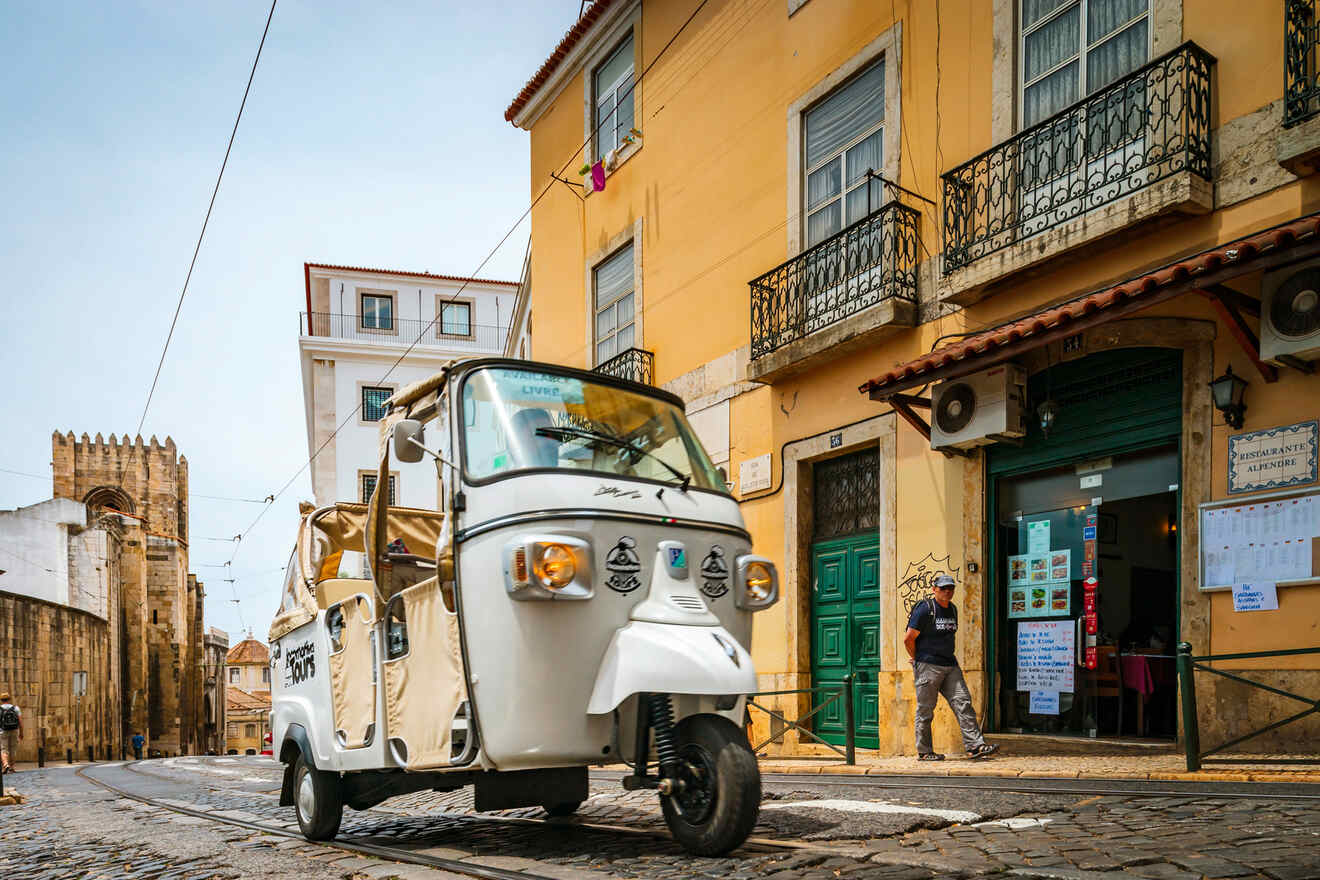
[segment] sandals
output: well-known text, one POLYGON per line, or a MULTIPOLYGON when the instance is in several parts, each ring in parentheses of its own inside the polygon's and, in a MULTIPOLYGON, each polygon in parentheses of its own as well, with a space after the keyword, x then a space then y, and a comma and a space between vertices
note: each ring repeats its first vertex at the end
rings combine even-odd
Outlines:
POLYGON ((917 760, 920 761, 940 761, 944 760, 945 755, 937 753, 923 753, 918 755, 917 760))
POLYGON ((999 745, 984 743, 968 752, 969 757, 975 759, 990 757, 999 750, 999 745))

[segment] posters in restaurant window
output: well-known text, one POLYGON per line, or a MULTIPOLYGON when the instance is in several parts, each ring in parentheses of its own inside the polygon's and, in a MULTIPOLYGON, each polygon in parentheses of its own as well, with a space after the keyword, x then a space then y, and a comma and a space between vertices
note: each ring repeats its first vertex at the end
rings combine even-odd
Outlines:
POLYGON ((1008 557, 1008 617, 1015 618, 1069 616, 1071 612, 1071 549, 1063 549, 1008 557))

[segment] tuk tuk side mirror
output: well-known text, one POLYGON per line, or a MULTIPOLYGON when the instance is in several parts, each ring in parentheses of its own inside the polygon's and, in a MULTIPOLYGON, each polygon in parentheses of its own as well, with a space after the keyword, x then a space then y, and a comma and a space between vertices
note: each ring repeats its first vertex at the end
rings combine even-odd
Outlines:
POLYGON ((393 443, 395 456, 399 461, 407 463, 415 463, 421 461, 426 450, 424 445, 424 426, 420 421, 412 419, 405 419, 396 423, 393 428, 393 443))

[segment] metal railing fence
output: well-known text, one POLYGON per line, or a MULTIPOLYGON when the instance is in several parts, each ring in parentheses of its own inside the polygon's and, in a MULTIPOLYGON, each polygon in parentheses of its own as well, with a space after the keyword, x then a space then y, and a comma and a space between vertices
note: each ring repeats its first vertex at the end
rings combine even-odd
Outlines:
POLYGON ((654 384, 654 356, 652 352, 636 348, 629 348, 593 368, 593 371, 614 377, 649 385, 654 384))
POLYGON ((751 301, 751 358, 758 358, 892 297, 916 303, 920 212, 894 200, 855 223, 749 282, 751 301))
POLYGON ((1177 173, 1190 170, 1208 181, 1211 177, 1211 69, 1216 59, 1195 43, 1188 42, 943 175, 945 247, 943 271, 946 275, 990 254, 1140 190, 1177 173))
POLYGON ((747 707, 749 712, 753 708, 763 711, 769 718, 783 724, 783 728, 752 748, 754 754, 770 743, 782 739, 790 730, 794 730, 825 746, 844 758, 846 764, 855 765, 855 724, 853 700, 853 688, 854 674, 847 674, 840 685, 786 690, 759 692, 747 695, 747 707), (842 751, 835 745, 826 741, 803 724, 832 704, 843 699, 845 745, 842 751), (810 708, 806 714, 795 720, 790 720, 783 714, 756 702, 755 697, 811 694, 814 700, 816 694, 829 694, 828 698, 810 708))
MULTIPOLYGON (((1320 714, 1320 699, 1310 698, 1259 682, 1234 673, 1206 665, 1218 661, 1285 657, 1320 654, 1320 647, 1312 648, 1196 656, 1191 656, 1192 646, 1185 641, 1177 645, 1177 671, 1181 696, 1186 764, 1188 771, 1200 770, 1203 759, 1313 714, 1320 714), (1201 750, 1194 675, 1195 670, 1206 672, 1305 704, 1309 707, 1293 715, 1232 739, 1208 750, 1201 750)), ((1288 759, 1269 759, 1269 763, 1293 763, 1288 759)), ((1219 758, 1218 761, 1232 762, 1236 759, 1219 758)), ((1252 758, 1251 762, 1264 762, 1266 759, 1252 758)))
POLYGON ((508 326, 473 324, 464 327, 442 323, 440 319, 371 318, 360 315, 315 312, 311 313, 299 312, 299 331, 302 336, 321 337, 385 344, 435 346, 496 353, 502 353, 509 330, 508 326), (446 333, 445 330, 466 331, 446 333))
POLYGON ((1284 56, 1285 79, 1283 127, 1290 127, 1320 113, 1320 73, 1318 59, 1320 52, 1320 25, 1317 21, 1315 0, 1286 0, 1285 7, 1284 56))

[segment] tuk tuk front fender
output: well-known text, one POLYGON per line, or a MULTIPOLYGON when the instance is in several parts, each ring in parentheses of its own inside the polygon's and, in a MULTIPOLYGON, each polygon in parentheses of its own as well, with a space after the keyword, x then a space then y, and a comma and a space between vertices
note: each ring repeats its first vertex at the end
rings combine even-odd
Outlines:
POLYGON ((756 691, 756 676, 750 655, 724 628, 631 621, 615 633, 603 657, 587 709, 588 714, 604 714, 612 711, 631 695, 641 692, 702 695, 742 695, 756 691))

